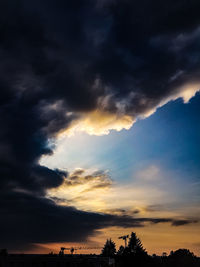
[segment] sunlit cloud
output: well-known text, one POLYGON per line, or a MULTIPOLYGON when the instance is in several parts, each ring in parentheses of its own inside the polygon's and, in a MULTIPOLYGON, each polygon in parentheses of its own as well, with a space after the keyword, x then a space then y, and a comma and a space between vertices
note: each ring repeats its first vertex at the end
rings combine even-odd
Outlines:
MULTIPOLYGON (((188 209, 188 213, 181 209, 181 204, 182 199, 178 192, 175 196, 170 187, 176 187, 178 183, 175 179, 171 179, 171 173, 166 173, 157 166, 155 165, 151 165, 135 173, 135 178, 126 182, 113 182, 108 172, 100 171, 96 171, 91 173, 87 170, 81 169, 77 169, 71 173, 68 177, 66 177, 62 185, 56 188, 47 191, 47 196, 55 201, 58 205, 73 206, 81 210, 120 215, 126 215, 136 217, 147 217, 152 218, 156 216, 157 218, 166 217, 164 218, 176 217, 184 223, 185 218, 189 215, 191 216, 191 213, 188 209)), ((185 185, 181 190, 186 189, 189 185, 185 185)))
POLYGON ((130 116, 129 115, 115 114, 98 110, 96 110, 90 113, 82 114, 80 118, 72 122, 69 128, 61 133, 62 135, 71 136, 75 134, 77 132, 85 132, 89 134, 90 135, 99 135, 97 136, 105 135, 109 134, 110 130, 122 131, 120 130, 124 129, 129 130, 133 124, 135 120, 130 116))
MULTIPOLYGON (((134 110, 134 106, 129 108, 129 112, 125 111, 128 106, 131 105, 130 103, 135 96, 132 92, 128 98, 115 103, 116 105, 116 112, 110 112, 105 109, 106 105, 110 105, 105 103, 108 101, 107 97, 101 99, 100 103, 99 108, 93 111, 79 114, 80 113, 67 112, 66 117, 74 118, 66 128, 59 132, 58 136, 64 136, 69 137, 74 135, 78 132, 84 132, 90 135, 95 135, 99 136, 104 135, 108 135, 111 130, 120 131, 123 129, 129 130, 138 119, 143 119, 147 118, 156 112, 156 110, 171 101, 174 101, 180 98, 183 98, 184 103, 188 103, 191 98, 200 90, 200 83, 199 82, 195 83, 187 83, 179 87, 170 95, 165 98, 161 99, 158 104, 148 106, 148 100, 141 96, 139 100, 141 105, 144 107, 142 112, 137 112, 134 110)), ((53 108, 57 108, 54 105, 53 108)))
POLYGON ((187 83, 179 87, 169 96, 161 100, 159 104, 149 109, 142 114, 139 115, 139 118, 147 118, 155 113, 157 109, 167 104, 168 102, 177 100, 177 99, 181 98, 185 104, 189 102, 191 98, 195 96, 198 91, 199 93, 200 89, 200 82, 195 82, 197 83, 187 83))
POLYGON ((81 169, 77 169, 72 173, 67 177, 66 177, 63 183, 60 187, 48 190, 47 196, 53 199, 60 205, 72 205, 79 209, 97 211, 102 207, 106 206, 104 199, 111 187, 113 182, 108 173, 103 171, 97 171, 90 173, 86 170, 81 169))

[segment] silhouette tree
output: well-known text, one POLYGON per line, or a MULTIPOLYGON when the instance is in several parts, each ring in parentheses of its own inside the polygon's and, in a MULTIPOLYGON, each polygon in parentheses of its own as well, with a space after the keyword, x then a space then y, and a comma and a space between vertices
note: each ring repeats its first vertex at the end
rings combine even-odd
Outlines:
POLYGON ((5 257, 8 255, 7 249, 1 249, 0 252, 0 256, 5 257))
POLYGON ((175 251, 176 252, 171 251, 170 256, 176 258, 174 257, 179 258, 177 257, 184 258, 182 257, 187 258, 185 257, 189 258, 193 258, 195 257, 193 252, 189 252, 191 251, 187 249, 179 249, 175 251))
POLYGON ((129 240, 128 249, 128 253, 132 254, 133 255, 145 255, 143 254, 147 255, 147 253, 143 247, 143 246, 140 240, 137 236, 136 233, 132 232, 131 235, 130 239, 129 240))
POLYGON ((123 255, 124 254, 124 250, 125 250, 124 246, 121 245, 119 248, 118 253, 117 251, 117 255, 123 255))
POLYGON ((110 257, 115 255, 116 253, 116 246, 114 242, 110 239, 108 241, 108 238, 102 250, 102 254, 101 255, 103 256, 110 257))
POLYGON ((170 267, 177 267, 175 266, 187 267, 200 266, 200 265, 196 256, 191 252, 187 249, 179 249, 174 252, 172 250, 168 259, 170 267))

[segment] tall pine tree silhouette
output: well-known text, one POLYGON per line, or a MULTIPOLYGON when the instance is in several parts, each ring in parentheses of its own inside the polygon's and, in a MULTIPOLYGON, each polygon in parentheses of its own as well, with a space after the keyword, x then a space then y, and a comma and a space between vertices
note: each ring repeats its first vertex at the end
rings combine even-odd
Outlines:
POLYGON ((127 247, 128 253, 129 253, 133 255, 147 255, 147 253, 143 247, 143 246, 140 240, 137 236, 136 233, 132 232, 131 235, 130 239, 129 240, 128 249, 127 247))
POLYGON ((103 256, 110 257, 115 255, 116 253, 116 246, 114 242, 110 239, 108 240, 107 238, 107 240, 102 250, 102 251, 101 255, 103 256))

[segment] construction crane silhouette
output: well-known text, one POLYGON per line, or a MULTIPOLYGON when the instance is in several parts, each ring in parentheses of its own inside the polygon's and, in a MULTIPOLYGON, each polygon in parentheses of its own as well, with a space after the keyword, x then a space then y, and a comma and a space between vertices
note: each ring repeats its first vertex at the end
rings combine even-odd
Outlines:
POLYGON ((100 249, 100 247, 69 247, 71 248, 67 247, 69 248, 63 247, 61 247, 60 250, 59 254, 60 256, 64 256, 64 250, 69 250, 72 256, 76 250, 77 250, 86 249, 84 250, 93 249, 100 249))
POLYGON ((126 235, 118 237, 118 239, 123 239, 125 242, 125 249, 127 246, 127 238, 129 238, 129 235, 126 235))

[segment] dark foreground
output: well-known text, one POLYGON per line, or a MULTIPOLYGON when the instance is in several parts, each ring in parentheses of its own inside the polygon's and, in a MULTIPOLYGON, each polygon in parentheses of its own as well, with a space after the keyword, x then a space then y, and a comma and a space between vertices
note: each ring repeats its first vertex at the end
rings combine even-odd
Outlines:
POLYGON ((58 255, 46 255, 10 254, 5 255, 0 255, 0 267, 130 267, 152 267, 200 267, 200 258, 196 257, 191 258, 191 257, 169 257, 149 256, 143 257, 121 256, 115 256, 112 258, 107 257, 103 257, 99 255, 64 255, 62 258, 58 255))
POLYGON ((85 267, 89 266, 94 267, 98 267, 109 266, 109 258, 105 257, 96 256, 90 255, 66 255, 61 257, 57 255, 31 255, 25 254, 21 255, 17 254, 11 254, 4 256, 5 257, 0 256, 0 267, 80 267, 85 267))

